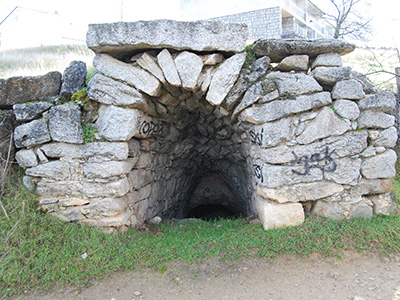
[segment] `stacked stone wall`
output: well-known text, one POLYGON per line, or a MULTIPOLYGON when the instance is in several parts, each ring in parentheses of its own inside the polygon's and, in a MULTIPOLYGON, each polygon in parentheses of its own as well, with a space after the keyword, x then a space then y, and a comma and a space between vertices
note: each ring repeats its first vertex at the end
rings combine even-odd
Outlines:
POLYGON ((257 58, 253 63, 245 62, 246 27, 224 28, 224 24, 211 25, 206 22, 202 28, 212 28, 208 35, 224 36, 228 40, 236 39, 234 45, 242 50, 227 49, 223 39, 221 49, 216 41, 206 47, 200 37, 190 33, 193 23, 178 23, 157 32, 156 41, 165 38, 165 30, 179 41, 180 30, 185 30, 185 47, 156 45, 152 47, 140 41, 141 33, 146 40, 149 28, 159 28, 163 25, 142 22, 141 26, 117 23, 94 25, 88 31, 88 45, 97 52, 93 63, 99 73, 88 83, 88 100, 85 104, 37 102, 14 106, 15 115, 32 109, 36 112, 14 131, 18 162, 26 171, 25 181, 36 184, 40 207, 66 221, 78 222, 113 230, 123 230, 131 226, 139 226, 157 216, 164 218, 185 218, 200 205, 216 205, 227 208, 235 215, 259 217, 265 229, 301 224, 308 213, 334 218, 369 217, 396 213, 397 207, 391 193, 391 177, 395 176, 396 153, 392 150, 397 140, 394 118, 389 112, 395 110, 396 101, 393 94, 388 92, 366 94, 367 87, 353 77, 350 67, 343 67, 340 55, 353 50, 354 46, 338 41, 294 41, 262 40, 252 46, 257 58), (129 26, 134 27, 138 40, 127 44, 123 34, 129 26), (83 129, 94 128, 92 141, 84 140, 83 129), (112 40, 107 41, 107 33, 113 33, 112 40))

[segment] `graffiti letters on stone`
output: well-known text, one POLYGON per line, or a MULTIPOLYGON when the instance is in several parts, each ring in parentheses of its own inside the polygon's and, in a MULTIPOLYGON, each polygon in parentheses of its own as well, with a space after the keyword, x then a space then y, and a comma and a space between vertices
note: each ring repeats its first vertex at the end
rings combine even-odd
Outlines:
POLYGON ((257 134, 255 130, 250 130, 249 133, 250 137, 250 141, 254 144, 261 146, 262 146, 263 134, 263 129, 260 130, 262 131, 258 133, 257 134))
POLYGON ((262 182, 260 183, 263 183, 263 179, 262 168, 261 166, 257 164, 253 164, 254 171, 254 175, 262 182))
POLYGON ((154 133, 155 134, 156 134, 162 131, 162 127, 158 124, 157 124, 152 121, 148 122, 149 121, 143 121, 140 126, 139 134, 143 135, 148 136, 154 133))
POLYGON ((321 152, 314 153, 309 156, 305 155, 300 157, 299 158, 293 150, 292 153, 294 157, 290 164, 301 164, 305 168, 301 172, 294 170, 291 171, 298 175, 305 175, 309 174, 310 170, 314 168, 320 169, 323 172, 333 172, 336 170, 337 166, 336 162, 331 157, 335 149, 330 152, 327 145, 324 150, 321 152))

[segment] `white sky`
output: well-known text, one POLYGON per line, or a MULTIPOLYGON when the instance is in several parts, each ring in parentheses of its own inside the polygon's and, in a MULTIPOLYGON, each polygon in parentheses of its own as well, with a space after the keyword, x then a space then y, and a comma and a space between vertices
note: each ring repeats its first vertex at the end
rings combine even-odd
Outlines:
MULTIPOLYGON (((13 26, 12 30, 7 28, 7 21, 0 26, 4 41, 10 31, 8 38, 13 38, 19 46, 29 42, 29 37, 42 30, 48 32, 49 26, 54 29, 54 35, 47 33, 47 39, 56 39, 56 33, 60 31, 57 20, 63 20, 63 31, 65 36, 73 36, 75 32, 79 31, 83 41, 88 23, 103 23, 120 21, 122 16, 123 21, 129 21, 159 19, 171 19, 180 20, 180 0, 0 0, 0 23, 15 6, 25 7, 26 15, 35 15, 35 19, 29 21, 29 25, 25 25, 20 28, 13 26), (32 9, 45 12, 51 14, 39 13, 31 14, 32 9), (54 20, 55 24, 49 24, 50 20, 54 20), (40 21, 46 19, 46 24, 40 21)), ((373 19, 372 24, 375 30, 368 45, 379 47, 400 47, 400 0, 370 0, 372 6, 362 14, 370 14, 373 19)), ((315 4, 323 8, 330 0, 313 0, 315 4)), ((229 4, 229 0, 214 0, 218 1, 225 1, 229 4)), ((45 43, 45 36, 42 41, 45 43)))

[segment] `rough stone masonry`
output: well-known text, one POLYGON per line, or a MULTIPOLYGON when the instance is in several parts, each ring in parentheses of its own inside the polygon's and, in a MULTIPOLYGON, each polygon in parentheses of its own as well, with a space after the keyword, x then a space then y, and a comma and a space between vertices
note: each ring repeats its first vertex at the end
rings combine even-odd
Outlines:
POLYGON ((354 50, 354 46, 337 40, 260 40, 252 47, 257 59, 249 63, 245 52, 247 29, 246 25, 215 22, 180 22, 163 20, 140 22, 90 25, 87 37, 88 47, 97 53, 93 63, 98 72, 89 83, 87 90, 91 105, 82 107, 72 103, 57 105, 43 101, 14 105, 15 114, 23 104, 25 109, 35 109, 35 115, 14 130, 15 144, 20 149, 16 156, 19 164, 26 169, 25 182, 35 182, 41 207, 61 219, 98 226, 108 230, 123 230, 131 226, 138 226, 157 216, 164 218, 185 218, 199 206, 212 205, 225 208, 234 214, 246 217, 259 217, 265 229, 302 224, 307 213, 333 218, 369 217, 396 213, 397 207, 391 194, 392 184, 390 178, 395 176, 396 153, 392 150, 397 140, 394 117, 387 112, 395 110, 395 96, 389 92, 366 94, 367 86, 354 77, 350 68, 342 66, 341 56, 354 50), (82 128, 95 128, 95 141, 85 142, 82 128))

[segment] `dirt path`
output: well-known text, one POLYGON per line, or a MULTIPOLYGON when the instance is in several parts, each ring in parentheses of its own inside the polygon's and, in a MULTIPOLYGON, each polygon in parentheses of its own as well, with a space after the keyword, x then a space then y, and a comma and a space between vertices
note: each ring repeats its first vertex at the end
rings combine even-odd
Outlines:
POLYGON ((365 299, 400 300, 400 256, 388 258, 382 258, 375 255, 366 255, 350 253, 345 253, 341 259, 331 258, 324 258, 316 254, 303 260, 288 256, 270 261, 263 259, 242 260, 229 264, 213 259, 199 265, 189 265, 177 262, 168 266, 167 271, 163 273, 147 270, 119 273, 101 281, 95 282, 88 288, 69 288, 46 295, 30 294, 18 298, 18 300, 30 300, 34 299, 51 300, 65 299, 94 300, 126 300, 141 299, 148 300, 163 299, 186 300, 195 299, 208 300, 237 299, 256 300, 283 299, 287 300, 318 299, 359 299, 365 299))

